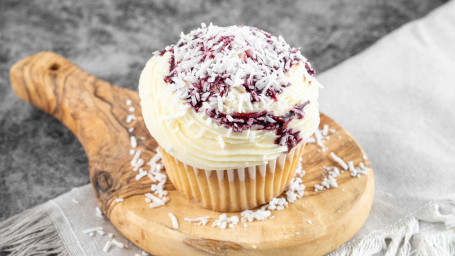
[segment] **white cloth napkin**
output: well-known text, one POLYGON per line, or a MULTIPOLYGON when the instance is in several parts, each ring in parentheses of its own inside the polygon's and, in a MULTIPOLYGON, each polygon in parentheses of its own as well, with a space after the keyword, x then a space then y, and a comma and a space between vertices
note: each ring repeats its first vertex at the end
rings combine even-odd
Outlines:
MULTIPOLYGON (((357 139, 367 152, 374 169, 376 181, 375 198, 371 213, 366 223, 354 240, 335 251, 334 255, 370 255, 376 252, 393 255, 412 251, 431 255, 445 251, 455 254, 455 203, 455 10, 455 1, 451 1, 434 11, 426 17, 408 24, 385 37, 365 51, 320 75, 319 80, 326 86, 321 92, 320 106, 322 111, 344 126, 357 139), (431 236, 423 235, 430 229, 431 236), (391 242, 385 242, 388 236, 391 242), (438 201, 431 200, 446 198, 438 201)), ((89 185, 73 190, 47 203, 0 224, 0 228, 11 232, 27 222, 26 216, 34 213, 43 223, 52 221, 58 232, 56 240, 63 246, 57 250, 63 255, 130 255, 140 254, 140 250, 123 238, 106 219, 95 215, 96 201, 89 185), (121 249, 113 246, 107 254, 102 251, 108 239, 107 234, 91 237, 81 231, 94 227, 102 227, 106 233, 113 233, 115 239, 128 245, 129 249, 121 249), (41 217, 37 216, 37 212, 41 212, 41 217)), ((0 234, 0 250, 9 241, 11 245, 13 239, 0 234)))
POLYGON ((417 208, 429 200, 455 194, 455 1, 451 1, 420 20, 407 24, 379 41, 362 53, 344 62, 321 75, 318 80, 326 87, 321 92, 320 102, 321 110, 338 122, 355 137, 369 155, 375 173, 376 185, 375 198, 371 214, 362 232, 364 234, 388 225, 417 208))

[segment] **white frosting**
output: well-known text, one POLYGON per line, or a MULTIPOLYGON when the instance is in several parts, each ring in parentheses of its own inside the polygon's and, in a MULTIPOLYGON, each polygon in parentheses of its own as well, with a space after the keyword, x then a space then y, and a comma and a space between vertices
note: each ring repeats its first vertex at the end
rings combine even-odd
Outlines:
MULTIPOLYGON (((270 160, 275 160, 288 150, 286 145, 282 146, 275 144, 276 130, 245 130, 241 132, 235 132, 217 124, 217 122, 202 112, 197 112, 187 103, 181 100, 163 79, 169 73, 171 53, 167 52, 163 56, 155 55, 147 63, 142 72, 139 83, 139 90, 144 120, 149 131, 163 149, 179 160, 189 165, 206 170, 221 170, 241 168, 262 164, 270 160), (250 137, 254 131, 254 140, 250 137)), ((273 115, 281 115, 290 111, 295 105, 309 100, 311 102, 303 108, 305 115, 302 119, 294 118, 289 125, 295 131, 300 131, 300 135, 304 140, 312 135, 319 125, 318 96, 319 85, 315 79, 310 79, 303 65, 295 65, 285 74, 291 85, 285 88, 283 92, 277 95, 277 101, 272 101, 267 104, 255 103, 250 107, 242 108, 243 111, 250 112, 265 110, 273 111, 273 115)), ((232 110, 236 113, 239 102, 235 100, 242 96, 242 87, 235 87, 229 91, 223 103, 223 108, 228 114, 232 110)))

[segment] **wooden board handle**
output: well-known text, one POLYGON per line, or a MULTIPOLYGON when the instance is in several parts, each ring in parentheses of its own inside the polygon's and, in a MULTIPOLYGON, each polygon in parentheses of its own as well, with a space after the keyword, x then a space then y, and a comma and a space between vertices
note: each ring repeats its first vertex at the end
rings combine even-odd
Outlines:
MULTIPOLYGON (((109 214, 112 202, 117 197, 124 197, 149 190, 149 184, 135 182, 135 173, 131 171, 129 148, 129 128, 142 121, 137 92, 112 85, 89 74, 60 55, 50 52, 42 52, 26 58, 13 65, 10 71, 10 78, 13 89, 20 98, 55 117, 67 126, 79 139, 89 159, 90 177, 99 203, 105 214, 109 214), (130 123, 126 123, 126 117, 132 113, 127 109, 134 106, 136 120, 130 123), (132 106, 126 106, 126 100, 131 100, 132 106)), ((135 133, 147 136, 147 140, 138 142, 142 148, 148 148, 150 153, 143 152, 144 157, 151 154, 157 145, 151 138, 144 127, 140 126, 135 128, 135 133)))
POLYGON ((66 124, 74 133, 75 122, 74 117, 70 115, 65 115, 65 109, 63 103, 65 96, 72 96, 72 98, 77 100, 77 96, 81 94, 79 91, 82 87, 71 86, 69 83, 76 79, 79 82, 83 81, 82 77, 86 77, 89 75, 84 73, 72 63, 63 57, 52 52, 42 52, 28 57, 16 63, 10 70, 10 77, 13 90, 19 98, 32 104, 38 108, 52 115, 66 124), (65 86, 70 88, 64 88, 65 86))
POLYGON ((127 99, 128 97, 132 99, 137 97, 133 91, 123 89, 101 80, 89 74, 65 58, 53 52, 42 52, 26 58, 14 64, 10 70, 11 85, 17 96, 55 117, 63 123, 78 137, 89 157, 98 152, 95 150, 103 145, 104 141, 94 136, 100 134, 93 129, 108 132, 119 132, 123 123, 118 120, 114 124, 112 119, 126 117, 127 113, 125 104, 118 104, 117 95, 127 99), (119 107, 118 111, 114 112, 114 103, 119 107))

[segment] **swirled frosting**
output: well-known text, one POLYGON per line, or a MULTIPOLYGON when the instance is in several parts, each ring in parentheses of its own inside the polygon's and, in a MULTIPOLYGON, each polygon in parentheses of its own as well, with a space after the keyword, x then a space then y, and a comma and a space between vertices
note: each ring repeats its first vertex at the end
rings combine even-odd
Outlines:
POLYGON ((263 164, 289 151, 301 141, 311 136, 319 124, 318 97, 319 85, 314 76, 314 71, 298 49, 290 47, 281 36, 276 37, 256 28, 244 26, 218 27, 212 25, 203 27, 182 36, 176 45, 168 46, 164 51, 158 52, 148 61, 142 72, 139 83, 139 91, 144 120, 150 133, 167 152, 186 164, 205 170, 221 170, 239 168, 263 164))

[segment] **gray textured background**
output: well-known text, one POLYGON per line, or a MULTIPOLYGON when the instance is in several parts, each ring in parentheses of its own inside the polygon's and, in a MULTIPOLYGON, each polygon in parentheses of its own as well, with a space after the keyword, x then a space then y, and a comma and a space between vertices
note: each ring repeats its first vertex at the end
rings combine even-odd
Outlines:
POLYGON ((89 182, 87 159, 80 144, 66 127, 46 114, 21 101, 15 96, 10 87, 8 71, 12 64, 22 58, 43 50, 54 51, 68 58, 89 72, 112 83, 129 88, 136 88, 141 69, 154 50, 162 50, 166 45, 176 42, 181 31, 187 32, 196 27, 202 22, 224 25, 243 24, 259 27, 276 35, 281 34, 292 46, 301 46, 303 52, 319 73, 361 51, 392 30, 409 21, 421 17, 446 1, 442 0, 353 0, 337 1, 333 0, 287 1, 194 1, 175 0, 151 1, 70 1, 16 1, 0 0, 0 220, 33 206, 46 201, 75 187, 89 182))

